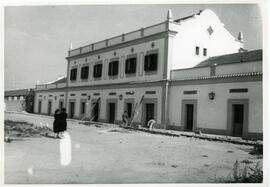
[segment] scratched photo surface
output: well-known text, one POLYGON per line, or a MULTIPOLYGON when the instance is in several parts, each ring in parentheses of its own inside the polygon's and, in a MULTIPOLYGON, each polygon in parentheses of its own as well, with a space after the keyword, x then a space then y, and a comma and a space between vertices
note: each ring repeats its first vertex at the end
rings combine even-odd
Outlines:
POLYGON ((116 184, 213 183, 263 183, 263 91, 263 70, 262 5, 258 4, 142 4, 92 5, 62 5, 4 6, 4 63, 5 67, 4 94, 4 184, 116 184))

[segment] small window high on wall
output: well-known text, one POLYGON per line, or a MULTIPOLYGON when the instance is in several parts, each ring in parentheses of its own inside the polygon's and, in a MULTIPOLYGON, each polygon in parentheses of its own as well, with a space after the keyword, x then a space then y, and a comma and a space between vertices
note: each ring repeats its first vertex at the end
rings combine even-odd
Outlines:
POLYGON ((102 64, 96 64, 94 67, 93 77, 96 78, 97 78, 102 76, 102 64))
POLYGON ((203 56, 207 56, 207 48, 203 48, 203 56))
POLYGON ((111 76, 118 75, 118 68, 119 64, 118 66, 119 62, 120 61, 113 61, 109 63, 109 68, 108 75, 111 76))
POLYGON ((82 67, 81 70, 81 79, 88 79, 89 70, 89 66, 84 66, 86 67, 82 67))
POLYGON ((71 69, 70 78, 70 80, 74 81, 75 79, 76 81, 77 75, 77 68, 73 68, 75 69, 71 69))
POLYGON ((145 56, 144 61, 144 70, 147 71, 152 71, 157 70, 158 58, 158 54, 156 53, 152 54, 150 54, 145 56))
POLYGON ((195 54, 198 55, 199 55, 199 47, 197 45, 195 49, 195 54))
POLYGON ((125 67, 125 73, 127 74, 132 73, 136 73, 136 60, 138 59, 134 58, 130 58, 126 60, 125 67))

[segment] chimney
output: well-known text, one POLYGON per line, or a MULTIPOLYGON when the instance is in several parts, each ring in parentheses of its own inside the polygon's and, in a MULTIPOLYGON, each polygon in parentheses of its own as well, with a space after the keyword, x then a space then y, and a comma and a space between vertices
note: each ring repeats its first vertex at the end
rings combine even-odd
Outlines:
POLYGON ((169 21, 173 21, 172 18, 172 12, 170 8, 167 13, 167 20, 169 21))
POLYGON ((238 40, 242 42, 243 42, 243 33, 240 31, 238 35, 238 40))
POLYGON ((243 33, 240 31, 238 35, 237 40, 239 41, 240 45, 239 53, 240 52, 244 51, 244 46, 243 33))

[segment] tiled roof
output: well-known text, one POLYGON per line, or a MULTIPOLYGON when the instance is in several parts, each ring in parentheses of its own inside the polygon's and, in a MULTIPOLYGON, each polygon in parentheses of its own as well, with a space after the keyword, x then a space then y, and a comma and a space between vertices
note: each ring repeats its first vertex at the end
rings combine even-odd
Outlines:
POLYGON ((250 51, 244 52, 236 53, 224 55, 219 56, 211 57, 203 61, 195 67, 203 67, 217 65, 221 65, 235 63, 247 62, 256 61, 261 61, 262 59, 262 51, 261 49, 259 50, 250 51))
POLYGON ((19 89, 21 90, 17 90, 5 91, 4 96, 7 97, 12 96, 10 97, 15 96, 23 96, 27 95, 28 89, 19 89))
POLYGON ((262 72, 249 72, 245 73, 241 73, 227 74, 213 76, 209 76, 193 77, 187 77, 179 79, 174 79, 171 81, 181 81, 192 80, 196 80, 213 79, 226 78, 235 77, 239 77, 256 76, 262 76, 262 72))

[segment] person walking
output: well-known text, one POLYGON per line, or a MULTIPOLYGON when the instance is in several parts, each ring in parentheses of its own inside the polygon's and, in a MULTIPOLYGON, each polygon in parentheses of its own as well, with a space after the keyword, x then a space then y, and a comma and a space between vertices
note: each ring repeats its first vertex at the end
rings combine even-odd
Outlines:
POLYGON ((58 109, 56 109, 54 115, 53 130, 53 131, 55 134, 55 138, 60 138, 59 134, 60 132, 61 127, 60 114, 60 110, 58 109))
POLYGON ((63 136, 63 133, 66 131, 67 127, 67 120, 66 122, 67 116, 66 109, 64 108, 61 109, 60 118, 60 128, 61 136, 63 136))

